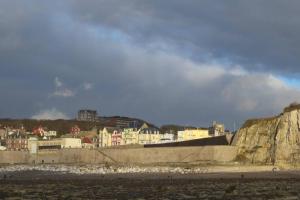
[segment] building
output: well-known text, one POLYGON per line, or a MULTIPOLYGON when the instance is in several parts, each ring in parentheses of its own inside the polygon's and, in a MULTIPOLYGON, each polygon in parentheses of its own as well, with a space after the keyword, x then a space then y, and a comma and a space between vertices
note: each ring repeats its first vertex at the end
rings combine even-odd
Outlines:
POLYGON ((111 146, 118 146, 123 144, 122 136, 122 132, 121 129, 116 129, 112 132, 111 137, 111 146))
POLYGON ((139 129, 138 138, 138 144, 143 144, 141 145, 148 144, 154 144, 159 143, 161 139, 161 135, 159 129, 154 127, 149 127, 145 122, 142 127, 139 129))
POLYGON ((33 129, 32 132, 33 134, 40 137, 44 137, 45 132, 47 132, 44 130, 46 129, 41 126, 38 127, 33 129))
POLYGON ((115 127, 123 129, 124 128, 137 128, 141 126, 142 126, 143 122, 142 120, 126 117, 117 116, 113 116, 111 117, 98 117, 99 122, 103 125, 109 127, 115 127))
POLYGON ((6 146, 7 131, 6 129, 0 129, 0 146, 6 146))
POLYGON ((124 128, 122 134, 123 144, 125 145, 138 144, 138 137, 139 133, 137 128, 124 128))
POLYGON ((166 143, 175 142, 176 140, 176 135, 172 133, 163 133, 165 134, 161 134, 160 142, 158 143, 166 143))
POLYGON ((82 148, 81 139, 77 138, 61 138, 62 142, 62 146, 60 147, 65 148, 82 148))
POLYGON ((44 133, 44 137, 50 138, 55 137, 57 136, 57 132, 55 131, 47 131, 44 133))
POLYGON ((5 129, 0 129, 0 141, 3 140, 5 140, 7 135, 7 130, 5 129))
POLYGON ((75 126, 71 127, 70 133, 71 133, 73 137, 77 137, 80 133, 81 130, 80 129, 76 124, 75 126))
POLYGON ((145 122, 139 129, 135 128, 124 128, 123 130, 115 127, 106 127, 99 131, 99 147, 106 147, 123 145, 144 144, 155 144, 160 142, 161 140, 161 135, 159 129, 154 127, 149 127, 145 122))
POLYGON ((111 146, 112 142, 112 134, 116 128, 112 127, 104 127, 103 129, 99 131, 99 147, 107 147, 111 146))
MULTIPOLYGON (((40 150, 54 150, 61 149, 62 147, 62 139, 58 138, 60 139, 46 140, 38 140, 37 143, 37 149, 40 150)), ((29 150, 32 151, 34 150, 29 150)), ((33 143, 32 141, 31 143, 33 143)))
POLYGON ((139 120, 137 120, 129 118, 123 117, 118 118, 114 119, 115 126, 119 128, 136 128, 142 125, 139 120))
POLYGON ((91 149, 95 148, 95 146, 90 138, 86 137, 84 137, 84 139, 83 137, 81 141, 82 145, 82 148, 86 148, 91 149))
POLYGON ((80 110, 78 111, 77 120, 80 121, 88 121, 93 122, 97 121, 98 117, 97 119, 97 111, 95 110, 80 110))
POLYGON ((82 138, 87 138, 91 141, 94 146, 95 147, 99 147, 99 128, 95 127, 90 130, 86 131, 80 131, 80 133, 78 133, 76 137, 79 138, 84 139, 82 138))
POLYGON ((100 140, 99 142, 99 136, 97 133, 97 136, 92 137, 91 140, 95 148, 101 147, 100 146, 100 142, 99 144, 100 140))
POLYGON ((215 121, 214 120, 212 125, 209 129, 209 134, 212 136, 220 136, 225 135, 225 125, 220 123, 218 123, 215 121))
POLYGON ((40 126, 38 127, 33 129, 32 133, 35 135, 44 139, 50 139, 57 136, 57 132, 55 131, 48 131, 47 128, 40 126))
POLYGON ((37 153, 38 149, 38 139, 35 137, 29 137, 28 142, 28 149, 31 154, 33 154, 37 153))
POLYGON ((6 148, 9 150, 14 150, 19 151, 23 150, 27 151, 28 149, 28 136, 26 134, 18 132, 13 132, 8 135, 6 141, 6 148))
POLYGON ((178 139, 176 140, 181 141, 182 141, 198 139, 212 137, 209 134, 209 130, 206 128, 197 128, 195 129, 186 129, 182 131, 178 131, 178 139))
POLYGON ((37 151, 45 150, 49 151, 52 150, 58 150, 64 148, 82 148, 81 139, 75 138, 60 138, 49 140, 39 140, 35 137, 30 137, 28 140, 28 149, 30 153, 37 153, 37 151))
POLYGON ((117 146, 125 144, 122 138, 122 130, 118 128, 112 127, 104 127, 103 129, 99 131, 99 147, 104 147, 117 146))

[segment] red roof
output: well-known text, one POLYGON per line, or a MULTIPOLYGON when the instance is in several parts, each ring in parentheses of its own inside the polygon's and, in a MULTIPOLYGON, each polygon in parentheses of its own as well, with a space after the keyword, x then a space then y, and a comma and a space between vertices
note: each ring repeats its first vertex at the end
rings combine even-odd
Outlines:
POLYGON ((85 137, 82 139, 82 143, 87 143, 92 144, 92 142, 89 138, 85 137))

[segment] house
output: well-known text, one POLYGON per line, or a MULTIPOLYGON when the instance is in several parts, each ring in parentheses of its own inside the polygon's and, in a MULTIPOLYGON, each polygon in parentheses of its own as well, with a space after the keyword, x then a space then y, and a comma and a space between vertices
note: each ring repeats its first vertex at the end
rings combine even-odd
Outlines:
POLYGON ((124 144, 123 140, 122 131, 121 129, 113 127, 104 127, 103 129, 99 131, 99 147, 105 147, 116 146, 123 145, 124 144))
POLYGON ((70 133, 74 136, 72 137, 77 137, 80 133, 81 130, 80 129, 76 124, 75 126, 71 127, 70 133))
POLYGON ((107 147, 111 146, 112 142, 112 134, 116 128, 112 127, 104 127, 103 129, 99 131, 99 147, 107 147))
POLYGON ((159 143, 161 138, 160 130, 158 128, 154 127, 149 127, 145 122, 139 130, 138 137, 138 143, 143 145, 146 144, 152 144, 159 143))
POLYGON ((111 135, 111 146, 118 146, 123 144, 122 136, 122 132, 121 129, 117 129, 113 130, 113 131, 111 135))
POLYGON ((52 138, 57 136, 57 132, 55 131, 48 131, 44 132, 44 137, 45 137, 49 138, 47 139, 52 138))
POLYGON ((57 136, 57 132, 55 131, 48 131, 46 127, 39 126, 39 127, 33 129, 33 132, 32 130, 33 135, 40 137, 45 140, 48 140, 57 136))
POLYGON ((10 132, 7 137, 6 142, 6 148, 9 150, 23 151, 27 151, 28 149, 28 136, 25 134, 18 131, 19 132, 10 132))
MULTIPOLYGON (((0 147, 3 146, 1 147, 6 146, 7 131, 6 129, 2 128, 0 130, 0 147)), ((3 147, 2 149, 4 149, 3 147)))
POLYGON ((122 132, 123 145, 124 144, 125 145, 138 144, 138 137, 139 133, 137 128, 124 128, 122 132))
POLYGON ((82 148, 84 148, 93 149, 95 146, 91 139, 87 137, 85 137, 81 139, 82 148))
POLYGON ((99 147, 99 129, 96 127, 92 128, 91 130, 87 131, 80 131, 80 132, 77 136, 77 137, 82 139, 85 138, 89 138, 89 139, 92 143, 94 147, 99 147))
POLYGON ((33 129, 32 132, 33 134, 40 137, 44 137, 45 132, 47 132, 44 130, 46 129, 41 126, 38 127, 33 129))
POLYGON ((3 130, 1 127, 0 132, 0 141, 3 140, 5 140, 7 135, 7 130, 3 128, 3 130))
POLYGON ((209 134, 209 130, 206 128, 196 128, 194 129, 186 129, 182 131, 178 131, 178 141, 183 141, 197 139, 212 137, 209 134))

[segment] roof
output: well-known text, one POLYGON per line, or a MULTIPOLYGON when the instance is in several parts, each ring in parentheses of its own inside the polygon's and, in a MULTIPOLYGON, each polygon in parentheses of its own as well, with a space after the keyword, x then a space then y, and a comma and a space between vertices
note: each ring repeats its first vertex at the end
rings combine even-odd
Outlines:
POLYGON ((106 129, 108 133, 112 133, 116 130, 121 131, 121 129, 116 127, 104 127, 103 130, 106 129))
POLYGON ((83 144, 84 143, 92 144, 92 142, 89 138, 85 137, 81 140, 83 144))
POLYGON ((21 138, 27 138, 27 135, 24 133, 14 132, 10 134, 8 134, 8 138, 14 137, 21 138))
POLYGON ((157 132, 161 131, 157 128, 152 127, 148 128, 144 128, 140 130, 140 133, 145 133, 146 131, 153 132, 157 132))

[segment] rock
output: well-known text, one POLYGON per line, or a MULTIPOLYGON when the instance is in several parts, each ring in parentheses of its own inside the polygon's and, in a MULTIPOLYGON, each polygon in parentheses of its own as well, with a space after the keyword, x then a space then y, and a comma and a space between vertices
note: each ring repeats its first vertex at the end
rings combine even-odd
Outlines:
POLYGON ((236 185, 231 185, 225 189, 225 193, 232 193, 235 189, 236 191, 236 185))
POLYGON ((285 108, 283 113, 275 117, 262 119, 254 119, 246 121, 245 123, 237 133, 234 139, 234 143, 238 148, 237 161, 258 164, 271 164, 289 166, 300 164, 300 105, 292 105, 286 108, 285 108))
POLYGON ((107 169, 105 166, 93 165, 64 165, 35 165, 34 166, 30 165, 13 165, 0 168, 0 174, 2 173, 6 177, 5 172, 30 171, 49 171, 62 173, 81 174, 98 174, 102 175, 107 174, 113 174, 136 173, 178 173, 182 174, 195 173, 205 173, 202 169, 198 167, 192 168, 170 167, 163 167, 159 166, 153 167, 141 167, 137 166, 133 167, 132 166, 128 167, 124 166, 111 166, 107 169))

